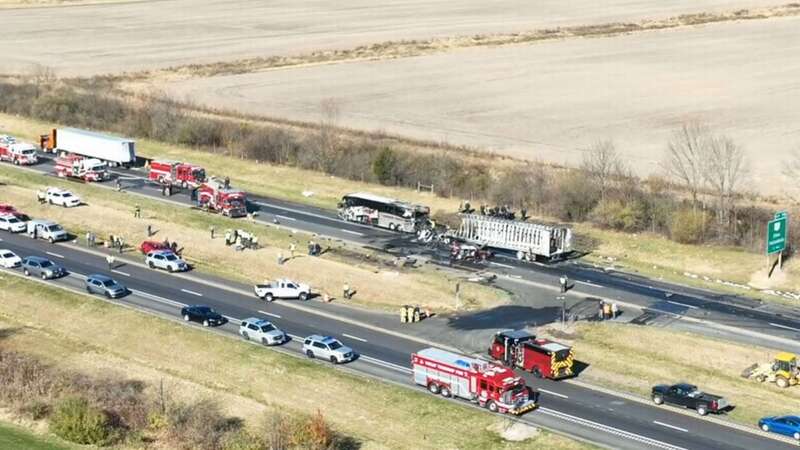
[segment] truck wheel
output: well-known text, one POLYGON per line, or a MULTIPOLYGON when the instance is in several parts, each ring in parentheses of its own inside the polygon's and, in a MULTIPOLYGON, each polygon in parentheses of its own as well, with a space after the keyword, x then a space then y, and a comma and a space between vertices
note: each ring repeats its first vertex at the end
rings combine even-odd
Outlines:
POLYGON ((696 410, 699 415, 703 416, 707 415, 708 412, 706 406, 702 405, 699 405, 696 410))
POLYGON ((87 287, 85 288, 87 293, 91 294, 92 292, 90 287, 89 286, 85 286, 87 287))
POLYGON ((335 356, 331 355, 329 359, 332 364, 338 364, 338 361, 335 356))
POLYGON ((167 266, 167 271, 170 273, 172 273, 174 270, 172 266, 167 266))
POLYGON ((776 385, 781 388, 787 388, 789 385, 789 380, 784 377, 780 376, 776 378, 776 385))
POLYGON ((433 394, 435 395, 439 393, 440 390, 438 385, 435 383, 430 383, 428 386, 428 390, 433 394))
POLYGON ((442 387, 440 391, 440 393, 443 397, 448 398, 452 395, 451 394, 450 390, 446 387, 442 387))
POLYGON ((314 360, 315 356, 313 352, 314 351, 308 350, 306 352, 307 357, 314 360))
POLYGON ((244 340, 248 340, 248 341, 250 340, 249 336, 247 332, 242 332, 242 336, 244 340))
POLYGON ((184 190, 188 188, 188 183, 184 180, 181 184, 182 189, 184 189, 184 190))
POLYGON ((274 301, 274 297, 272 293, 268 293, 266 294, 265 294, 264 298, 267 302, 271 302, 274 301))
POLYGON ((796 440, 800 441, 800 434, 799 432, 796 432, 793 434, 793 438, 796 440))
POLYGON ((304 292, 301 292, 299 295, 299 300, 304 301, 306 301, 308 298, 308 294, 304 292))
POLYGON ((532 375, 536 378, 542 378, 542 374, 538 366, 534 366, 531 371, 532 375))
POLYGON ((18 165, 16 166, 20 165, 20 164, 19 160, 14 160, 14 165, 18 165))
POLYGON ((765 423, 763 424, 762 424, 760 428, 765 432, 769 432, 770 430, 769 426, 765 423))
POLYGON ((494 413, 497 413, 499 409, 498 405, 493 401, 490 401, 487 405, 488 410, 494 413))
POLYGON ((29 273, 28 269, 24 269, 23 272, 26 276, 30 276, 30 271, 29 273))
POLYGON ((762 383, 766 381, 766 377, 762 375, 757 375, 755 379, 757 382, 762 383))
POLYGON ((51 237, 49 238, 48 239, 49 243, 52 244, 54 243, 54 239, 55 238, 51 237))
POLYGON ((657 405, 662 405, 664 402, 663 397, 659 395, 654 395, 652 398, 653 402, 657 405))
POLYGON ((154 268, 154 263, 152 261, 148 261, 148 266, 150 269, 154 269, 155 267, 154 268))
POLYGON ((390 224, 389 225, 389 230, 392 231, 396 231, 397 229, 397 228, 396 224, 392 223, 390 224))
POLYGON ((41 275, 40 274, 42 280, 47 280, 47 274, 44 272, 42 272, 41 275))
POLYGON ((189 322, 188 321, 190 320, 190 316, 187 314, 186 314, 183 316, 184 320, 185 321, 189 322))
POLYGON ((203 320, 202 326, 203 325, 205 327, 209 327, 209 321, 207 320, 203 320))
POLYGON ((266 338, 262 338, 262 345, 267 346, 269 346, 270 345, 268 339, 266 338))

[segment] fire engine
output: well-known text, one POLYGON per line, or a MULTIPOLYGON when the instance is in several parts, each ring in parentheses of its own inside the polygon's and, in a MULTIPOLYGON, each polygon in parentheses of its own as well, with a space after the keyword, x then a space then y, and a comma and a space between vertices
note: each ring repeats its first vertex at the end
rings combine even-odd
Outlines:
POLYGON ((506 413, 518 415, 531 410, 537 406, 537 393, 525 385, 524 379, 516 375, 512 369, 481 360, 434 348, 426 348, 412 355, 413 378, 416 384, 424 386, 433 394, 440 394, 445 397, 451 396, 468 400, 488 409, 493 412, 506 413))
POLYGON ((496 333, 493 341, 488 351, 489 356, 496 360, 501 361, 509 367, 517 367, 529 372, 538 378, 560 379, 573 375, 574 354, 572 348, 546 339, 538 338, 531 334, 522 330, 506 331, 496 333))
POLYGON ((26 221, 30 220, 30 216, 18 210, 13 206, 9 204, 0 204, 0 215, 12 215, 22 221, 26 221))
POLYGON ((30 143, 16 142, 11 138, 7 138, 5 139, 0 139, 0 160, 10 162, 16 165, 31 165, 37 163, 38 159, 36 153, 36 147, 30 143))
POLYGON ((230 188, 227 180, 222 180, 216 177, 210 177, 208 181, 202 184, 198 189, 197 198, 198 206, 204 209, 221 213, 230 217, 242 217, 247 215, 246 204, 246 194, 242 191, 230 188))
POLYGON ((150 169, 148 178, 161 184, 166 184, 179 185, 185 189, 190 187, 194 189, 206 181, 206 174, 204 168, 190 164, 172 161, 161 161, 155 160, 150 163, 150 169))
POLYGON ((87 181, 98 181, 107 180, 109 176, 106 163, 96 158, 86 158, 80 155, 74 154, 70 154, 65 156, 56 158, 55 172, 60 177, 67 177, 78 178, 87 181))

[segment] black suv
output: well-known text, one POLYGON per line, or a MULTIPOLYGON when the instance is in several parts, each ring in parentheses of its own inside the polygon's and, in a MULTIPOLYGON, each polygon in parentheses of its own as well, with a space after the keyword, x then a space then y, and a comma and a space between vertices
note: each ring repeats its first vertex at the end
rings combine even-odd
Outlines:
POLYGON ((181 309, 181 314, 185 321, 193 321, 201 323, 204 326, 218 326, 223 324, 227 321, 223 316, 208 306, 198 305, 191 305, 193 306, 188 306, 181 309))
POLYGON ((729 408, 729 403, 723 397, 702 392, 696 386, 686 383, 680 383, 673 385, 657 385, 652 388, 652 399, 655 404, 660 405, 665 403, 669 403, 688 408, 695 409, 697 413, 704 416, 710 412, 719 413, 729 408))

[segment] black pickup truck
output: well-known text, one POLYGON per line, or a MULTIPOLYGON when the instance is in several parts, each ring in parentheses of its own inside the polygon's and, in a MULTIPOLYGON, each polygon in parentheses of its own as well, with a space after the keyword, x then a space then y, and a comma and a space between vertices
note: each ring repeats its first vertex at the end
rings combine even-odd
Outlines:
POLYGON ((699 414, 704 416, 710 412, 715 413, 720 413, 729 408, 729 403, 723 397, 710 394, 698 390, 696 386, 685 383, 681 383, 673 385, 657 385, 652 388, 652 399, 655 404, 660 405, 665 403, 669 403, 688 408, 695 409, 699 414))

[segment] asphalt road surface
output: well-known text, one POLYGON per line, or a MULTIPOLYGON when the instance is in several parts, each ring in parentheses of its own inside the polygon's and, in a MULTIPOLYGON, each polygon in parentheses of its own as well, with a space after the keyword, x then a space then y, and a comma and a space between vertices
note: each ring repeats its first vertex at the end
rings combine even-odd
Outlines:
MULTIPOLYGON (((0 247, 9 249, 22 256, 36 255, 53 259, 66 267, 71 275, 51 282, 56 285, 81 292, 83 277, 93 273, 102 273, 116 278, 131 290, 131 294, 113 302, 170 317, 178 317, 180 307, 189 304, 205 304, 215 308, 230 320, 217 330, 236 334, 238 321, 248 317, 261 317, 272 321, 292 337, 292 341, 280 348, 284 351, 298 354, 302 336, 317 333, 335 336, 355 349, 361 355, 356 361, 346 365, 349 369, 411 387, 409 362, 411 353, 428 346, 414 337, 405 338, 391 331, 339 319, 321 310, 318 302, 279 301, 267 304, 253 297, 250 286, 218 281, 210 282, 200 273, 174 274, 147 269, 141 262, 125 259, 112 269, 107 266, 103 253, 69 244, 50 244, 21 235, 1 233, 0 247)), ((767 436, 753 427, 729 426, 702 419, 670 407, 658 407, 562 382, 551 382, 529 378, 530 383, 541 390, 540 409, 520 417, 523 421, 553 429, 613 448, 622 449, 659 448, 668 450, 689 449, 769 449, 788 448, 790 441, 767 436)))

